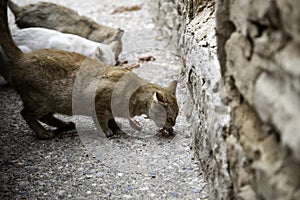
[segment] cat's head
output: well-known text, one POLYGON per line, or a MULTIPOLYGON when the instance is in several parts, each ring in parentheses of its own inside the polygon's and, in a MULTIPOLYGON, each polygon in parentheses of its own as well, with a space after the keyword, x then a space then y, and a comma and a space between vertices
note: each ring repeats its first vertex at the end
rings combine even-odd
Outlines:
POLYGON ((175 94, 176 94, 177 81, 174 81, 170 83, 170 84, 167 88, 163 88, 154 92, 151 101, 149 108, 149 117, 155 122, 157 126, 167 128, 173 127, 175 125, 177 116, 179 111, 179 109, 176 98, 175 94))

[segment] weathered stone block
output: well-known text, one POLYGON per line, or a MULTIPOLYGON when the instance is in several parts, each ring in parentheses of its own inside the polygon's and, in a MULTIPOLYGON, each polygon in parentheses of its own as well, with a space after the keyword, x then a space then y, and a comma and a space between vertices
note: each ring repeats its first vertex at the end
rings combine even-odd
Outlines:
POLYGON ((275 60, 289 75, 297 77, 300 77, 300 43, 299 45, 294 43, 287 43, 289 44, 285 46, 285 48, 278 52, 275 56, 275 60))
POLYGON ((300 161, 300 102, 300 97, 293 90, 289 89, 289 85, 286 81, 282 80, 278 77, 262 73, 256 83, 255 90, 255 94, 256 98, 255 103, 255 107, 259 115, 264 122, 273 124, 279 131, 282 139, 282 143, 290 148, 295 158, 300 161))
POLYGON ((294 0, 286 0, 284 1, 280 0, 276 0, 276 2, 280 11, 280 16, 282 19, 282 24, 285 31, 294 39, 296 43, 300 44, 300 14, 299 10, 300 6, 300 1, 294 0))
POLYGON ((229 39, 226 44, 227 61, 226 63, 228 75, 234 77, 236 85, 240 91, 244 96, 249 103, 253 105, 253 98, 254 84, 258 74, 260 70, 257 65, 253 64, 250 60, 252 52, 251 45, 248 39, 239 33, 234 32, 229 39))
MULTIPOLYGON (((296 8, 300 9, 299 3, 295 1, 262 1, 258 0, 242 1, 231 0, 227 1, 218 0, 217 6, 227 8, 227 12, 223 10, 217 14, 217 22, 229 18, 235 26, 235 30, 225 42, 222 34, 218 40, 218 52, 220 61, 227 64, 222 66, 226 76, 231 78, 230 84, 227 88, 227 102, 232 108, 231 132, 228 132, 230 138, 234 137, 235 139, 227 140, 228 146, 228 158, 230 165, 230 171, 236 197, 243 199, 244 195, 251 194, 253 199, 293 199, 299 191, 299 149, 300 129, 299 125, 300 119, 300 91, 299 60, 300 56, 298 39, 299 35, 299 12, 295 12, 296 8), (240 169, 237 163, 244 161, 250 161, 240 169), (244 174, 251 178, 244 182, 244 174), (246 193, 242 188, 248 188, 246 193), (242 187, 242 181, 246 186, 242 187)), ((217 27, 225 28, 224 26, 217 24, 217 27)))

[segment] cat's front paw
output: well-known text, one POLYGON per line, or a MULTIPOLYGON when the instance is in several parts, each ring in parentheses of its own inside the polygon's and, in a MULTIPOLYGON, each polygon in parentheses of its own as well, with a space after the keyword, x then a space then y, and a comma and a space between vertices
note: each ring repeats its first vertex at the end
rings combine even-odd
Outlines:
POLYGON ((52 139, 55 135, 54 132, 50 131, 45 131, 47 130, 43 131, 42 131, 38 133, 36 133, 36 136, 41 139, 46 139, 44 140, 48 139, 52 139))
POLYGON ((110 129, 106 131, 105 132, 106 137, 110 138, 111 137, 114 135, 113 131, 110 129))
POLYGON ((60 133, 70 131, 76 129, 76 127, 75 123, 71 122, 67 122, 65 125, 65 126, 57 128, 54 132, 57 134, 58 133, 60 133))

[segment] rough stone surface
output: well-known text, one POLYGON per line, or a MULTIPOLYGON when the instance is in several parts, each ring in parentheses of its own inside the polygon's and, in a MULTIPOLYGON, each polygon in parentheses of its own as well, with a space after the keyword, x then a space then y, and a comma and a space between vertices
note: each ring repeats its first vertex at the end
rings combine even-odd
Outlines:
POLYGON ((230 128, 226 135, 229 169, 234 187, 235 196, 240 199, 298 199, 300 178, 299 149, 300 135, 300 117, 299 68, 300 64, 299 27, 299 12, 300 6, 297 1, 260 1, 256 0, 246 1, 218 1, 217 12, 217 33, 225 32, 227 37, 221 35, 218 41, 219 55, 223 60, 222 65, 223 77, 226 81, 226 103, 232 108, 230 128), (235 28, 229 29, 222 21, 227 18, 227 24, 232 24, 235 28), (223 11, 226 6, 226 12, 223 11))
POLYGON ((190 130, 194 140, 193 146, 196 157, 200 160, 200 166, 208 183, 208 191, 210 199, 228 199, 231 195, 231 184, 230 175, 228 171, 228 165, 225 139, 222 134, 229 119, 229 108, 221 104, 221 98, 223 89, 221 77, 219 62, 218 64, 215 25, 215 5, 214 1, 191 1, 187 0, 175 1, 170 0, 166 1, 157 0, 151 2, 154 18, 156 23, 165 28, 170 29, 173 34, 173 39, 177 45, 176 49, 183 59, 184 65, 182 69, 181 78, 189 92, 186 101, 183 103, 186 105, 185 114, 191 124, 190 130), (168 10, 173 10, 173 12, 168 12, 168 10))
POLYGON ((300 142, 300 81, 299 70, 300 62, 299 21, 300 15, 298 11, 300 6, 298 1, 260 0, 241 1, 235 0, 219 0, 215 1, 205 0, 157 0, 152 2, 153 14, 157 24, 172 30, 178 36, 173 38, 178 44, 177 49, 184 61, 184 67, 181 74, 190 95, 188 104, 191 109, 185 113, 195 128, 191 129, 194 137, 194 149, 208 183, 208 190, 212 199, 299 199, 300 181, 299 146, 300 142), (230 110, 230 121, 229 126, 225 118, 230 110), (221 105, 220 97, 226 106, 221 105))
MULTIPOLYGON (((22 104, 19 97, 13 89, 8 86, 0 86, 0 199, 154 199, 207 199, 204 180, 199 170, 198 162, 194 157, 191 148, 192 139, 188 131, 189 127, 184 115, 185 88, 179 83, 177 95, 180 106, 180 113, 174 130, 176 134, 171 137, 162 137, 157 135, 158 130, 150 120, 140 119, 144 131, 136 133, 121 121, 122 126, 127 134, 121 135, 111 139, 100 136, 94 129, 93 120, 81 116, 69 118, 60 115, 64 120, 71 120, 75 122, 77 131, 61 134, 51 140, 38 140, 20 115, 22 104)), ((128 60, 129 64, 136 64, 141 56, 153 56, 155 61, 140 63, 140 67, 133 70, 139 75, 152 82, 166 86, 172 80, 177 79, 180 72, 181 62, 178 55, 167 48, 168 44, 166 40, 162 38, 162 33, 154 25, 148 11, 148 4, 141 0, 121 1, 102 0, 104 1, 68 0, 63 1, 54 0, 50 1, 58 3, 76 10, 82 15, 86 15, 105 25, 121 28, 125 30, 121 60, 128 60), (112 14, 114 10, 122 6, 135 6, 140 5, 142 10, 112 14)), ((34 3, 39 0, 29 0, 25 1, 13 0, 20 4, 34 3)), ((12 31, 16 28, 12 23, 12 31)), ((13 22, 12 17, 9 22, 13 22)))

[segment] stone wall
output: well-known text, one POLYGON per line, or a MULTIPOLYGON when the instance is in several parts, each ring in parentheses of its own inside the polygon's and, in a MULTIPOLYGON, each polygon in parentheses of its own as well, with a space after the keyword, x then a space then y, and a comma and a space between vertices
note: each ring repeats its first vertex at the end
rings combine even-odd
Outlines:
POLYGON ((184 105, 187 105, 182 109, 188 119, 190 130, 194 138, 194 143, 193 145, 196 157, 199 159, 201 169, 206 179, 208 192, 211 196, 211 199, 227 199, 231 196, 232 186, 228 169, 227 155, 225 138, 223 135, 225 127, 229 120, 229 109, 221 104, 221 97, 222 81, 219 64, 217 56, 217 44, 215 30, 215 10, 214 1, 198 1, 182 0, 178 1, 172 0, 156 0, 150 2, 153 9, 153 15, 156 22, 159 26, 171 30, 173 42, 178 45, 176 47, 183 60, 184 65, 182 71, 181 84, 185 85, 188 95, 184 105))
POLYGON ((249 199, 249 195, 254 199, 299 199, 300 195, 300 96, 300 17, 299 11, 300 7, 300 1, 260 0, 241 1, 233 0, 217 0, 217 19, 218 53, 224 80, 226 80, 227 91, 226 102, 232 108, 231 117, 231 128, 227 135, 227 143, 230 172, 234 186, 235 194, 242 199, 249 199))
POLYGON ((184 62, 182 73, 182 82, 189 92, 184 110, 191 124, 191 131, 194 137, 194 150, 206 179, 211 199, 299 199, 300 195, 300 22, 300 2, 291 0, 284 1, 278 0, 251 0, 247 1, 229 0, 155 0, 150 2, 154 18, 159 26, 172 30, 177 49, 184 62), (230 110, 230 120, 229 124, 227 118, 230 110))

